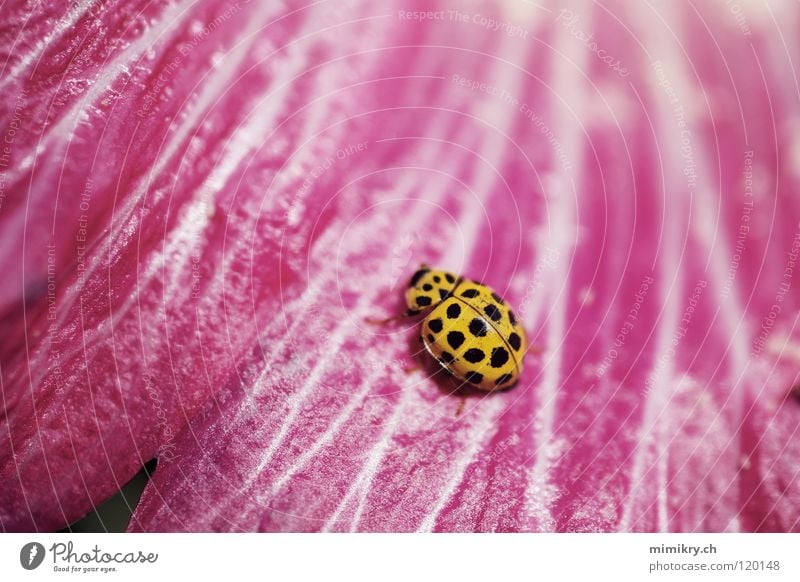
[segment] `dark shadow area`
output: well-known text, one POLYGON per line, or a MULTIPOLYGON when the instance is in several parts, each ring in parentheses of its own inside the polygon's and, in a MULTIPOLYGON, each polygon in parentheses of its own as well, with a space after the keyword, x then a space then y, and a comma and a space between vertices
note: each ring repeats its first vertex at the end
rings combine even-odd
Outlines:
POLYGON ((112 497, 95 508, 88 514, 60 531, 60 533, 68 533, 125 532, 133 512, 138 504, 144 488, 155 470, 157 463, 156 459, 152 459, 126 484, 112 497))

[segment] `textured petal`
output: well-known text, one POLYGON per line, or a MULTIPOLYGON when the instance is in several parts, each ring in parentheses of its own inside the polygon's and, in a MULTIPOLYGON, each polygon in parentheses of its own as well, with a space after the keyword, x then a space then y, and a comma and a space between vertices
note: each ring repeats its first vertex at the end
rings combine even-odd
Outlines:
POLYGON ((787 2, 739 14, 718 2, 653 7, 625 2, 531 5, 402 3, 292 4, 169 2, 118 6, 59 15, 12 8, 2 83, 25 101, 3 103, 3 123, 21 120, 0 208, 0 262, 8 276, 0 285, 0 370, 4 402, 0 521, 4 529, 56 528, 102 501, 153 455, 160 464, 131 521, 131 530, 396 531, 800 531, 797 430, 800 406, 790 395, 800 361, 794 276, 800 239, 797 160, 796 8, 787 2), (421 261, 482 280, 502 293, 521 318, 532 344, 520 385, 506 392, 460 396, 421 354, 414 321, 376 328, 364 318, 400 312, 404 282, 421 261), (418 10, 443 10, 423 20, 418 10))

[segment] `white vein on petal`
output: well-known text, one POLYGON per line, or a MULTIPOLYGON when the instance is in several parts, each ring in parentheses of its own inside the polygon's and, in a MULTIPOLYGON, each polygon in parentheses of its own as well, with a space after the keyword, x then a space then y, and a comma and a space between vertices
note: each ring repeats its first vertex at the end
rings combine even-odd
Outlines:
MULTIPOLYGON (((546 349, 542 359, 544 368, 542 381, 535 395, 541 404, 537 413, 538 424, 534 433, 534 450, 536 454, 525 495, 525 513, 535 519, 537 529, 554 529, 555 523, 550 506, 554 492, 550 476, 552 462, 548 450, 552 443, 565 340, 565 322, 569 280, 567 268, 570 263, 578 231, 574 222, 576 214, 572 194, 566 184, 580 185, 580 174, 568 175, 562 170, 562 175, 556 177, 549 186, 556 191, 551 197, 552 223, 558 225, 553 235, 552 244, 558 252, 558 258, 553 268, 546 271, 547 280, 542 287, 549 289, 550 305, 540 304, 541 309, 550 308, 546 340, 546 349)), ((557 29, 556 36, 557 49, 574 64, 569 67, 557 63, 554 67, 554 94, 560 96, 565 103, 554 102, 553 111, 563 111, 555 121, 553 130, 556 135, 563 136, 562 146, 569 160, 576 160, 571 166, 580 169, 581 150, 580 127, 576 127, 575 118, 563 109, 568 105, 579 112, 585 107, 580 79, 573 69, 581 71, 586 69, 587 56, 585 49, 579 49, 564 27, 553 27, 557 29)), ((530 328, 537 317, 536 311, 526 311, 523 318, 530 328)), ((582 13, 577 7, 575 13, 582 13)), ((580 112, 574 117, 581 118, 580 112)))
POLYGON ((41 56, 48 46, 60 39, 65 32, 72 29, 76 22, 86 14, 89 8, 94 4, 96 0, 82 0, 84 1, 75 3, 75 9, 69 11, 67 18, 59 19, 57 25, 50 30, 43 38, 39 39, 31 50, 25 52, 22 57, 11 69, 8 73, 4 73, 0 78, 0 90, 4 90, 6 85, 12 81, 17 79, 22 73, 30 67, 33 62, 41 56))
MULTIPOLYGON (((511 127, 518 117, 517 108, 492 106, 485 109, 482 119, 489 127, 482 142, 482 163, 478 165, 479 173, 473 178, 471 186, 483 209, 484 201, 488 201, 498 181, 498 173, 502 168, 502 160, 510 148, 508 141, 511 127)), ((461 482, 467 469, 488 438, 499 429, 496 418, 501 411, 501 399, 489 398, 481 402, 474 432, 469 438, 469 444, 456 460, 442 492, 435 501, 433 507, 422 519, 417 531, 430 531, 434 528, 437 518, 461 482)), ((462 256, 452 244, 442 262, 444 266, 465 264, 472 254, 479 238, 479 229, 484 212, 468 211, 459 220, 459 227, 467 243, 462 256)), ((492 86, 503 87, 512 95, 521 94, 523 77, 515 68, 512 74, 502 74, 509 69, 509 65, 491 60, 493 65, 489 71, 489 81, 492 86)), ((516 41, 503 35, 500 54, 512 54, 516 41)), ((477 205, 468 205, 468 210, 477 205)))
POLYGON ((9 175, 9 181, 14 182, 30 169, 38 152, 49 145, 55 139, 68 140, 73 135, 73 131, 79 122, 86 107, 93 105, 100 96, 111 87, 114 80, 122 73, 128 71, 128 64, 148 49, 152 48, 161 42, 168 42, 168 37, 160 38, 162 34, 179 25, 186 18, 189 8, 194 4, 194 0, 184 0, 169 7, 158 21, 117 55, 110 63, 105 64, 85 95, 68 110, 55 125, 49 127, 34 152, 22 160, 17 165, 13 173, 9 175))
MULTIPOLYGON (((693 236, 701 242, 710 254, 707 266, 709 276, 709 287, 721 294, 728 274, 727 268, 733 242, 729 240, 737 234, 733 230, 726 237, 727 229, 717 229, 718 238, 713 237, 707 225, 715 223, 716 217, 713 194, 724 195, 709 184, 706 172, 699 171, 697 175, 696 194, 692 199, 693 207, 691 227, 693 236)), ((723 307, 718 310, 717 316, 721 318, 723 326, 722 336, 729 342, 726 348, 727 364, 727 376, 735 381, 723 408, 734 411, 741 419, 744 415, 743 392, 741 384, 751 380, 748 337, 742 328, 746 317, 739 287, 733 284, 728 290, 728 296, 723 307)), ((682 60, 665 66, 678 95, 688 95, 692 91, 687 63, 682 60)), ((664 10, 671 27, 679 37, 686 38, 681 32, 685 25, 684 21, 676 15, 673 5, 665 4, 664 10)), ((697 168, 709 168, 702 140, 696 138, 692 151, 697 168)), ((702 129, 698 127, 697 118, 689 116, 685 124, 699 136, 702 129)), ((735 516, 732 521, 738 530, 738 521, 735 516)), ((720 409, 715 417, 719 419, 722 411, 720 409)))
MULTIPOLYGON (((338 355, 339 341, 350 336, 350 330, 346 329, 342 333, 342 327, 348 328, 349 321, 341 325, 333 332, 334 344, 326 346, 326 353, 330 355, 317 362, 309 378, 298 392, 292 396, 288 415, 257 465, 241 489, 249 490, 272 459, 288 433, 307 397, 312 393, 325 369, 338 355)), ((419 224, 423 223, 433 211, 433 204, 426 204, 420 217, 412 224, 401 229, 383 228, 382 232, 394 232, 396 240, 408 234, 419 224)), ((320 450, 346 420, 346 416, 340 415, 334 422, 335 426, 313 444, 312 448, 316 451, 320 450)), ((365 296, 352 312, 357 315, 366 307, 372 305, 383 290, 379 289, 371 296, 365 296)), ((466 218, 473 224, 478 224, 475 215, 481 215, 472 205, 467 207, 459 221, 459 225, 466 218)), ((358 403, 364 397, 356 395, 346 406, 349 415, 356 408, 358 403)), ((437 194, 431 202, 439 201, 443 195, 441 190, 433 190, 427 181, 425 191, 437 194)), ((290 476, 284 475, 273 488, 273 494, 285 485, 290 476)), ((435 149, 442 146, 437 142, 423 140, 424 147, 431 149, 432 155, 435 149)), ((381 459, 373 457, 365 465, 377 470, 381 459)), ((457 166, 463 163, 457 157, 449 157, 453 172, 457 166)), ((358 505, 363 507, 364 499, 369 490, 365 489, 358 505)), ((369 473, 360 478, 371 482, 374 475, 369 473)), ((302 461, 303 466, 311 460, 309 456, 302 461)), ((444 262, 451 261, 453 257, 443 257, 444 262)), ((475 237, 466 237, 473 245, 475 237)), ((413 185, 410 181, 408 191, 413 191, 413 185)), ((387 442, 391 435, 391 431, 386 437, 387 442)), ((473 455, 469 455, 465 462, 471 459, 473 455)), ((450 255, 454 252, 450 246, 450 255)), ((381 448, 382 455, 386 448, 381 448)), ((457 477, 462 472, 458 470, 457 477)), ((239 412, 244 411, 242 406, 239 412)), ((413 180, 419 181, 420 177, 413 180)))
MULTIPOLYGON (((211 176, 195 194, 195 198, 182 213, 179 224, 171 231, 162 251, 156 250, 144 271, 139 277, 138 285, 156 275, 169 260, 171 273, 178 273, 177 264, 186 264, 190 259, 193 246, 208 225, 214 198, 218 192, 206 186, 212 178, 215 183, 227 178, 242 161, 247 152, 245 148, 249 138, 241 137, 242 132, 254 131, 256 127, 265 128, 279 113, 278 108, 261 107, 248 125, 239 128, 230 140, 231 146, 227 148, 225 171, 220 170, 220 165, 215 166, 211 176)), ((221 91, 227 89, 228 83, 249 51, 251 44, 256 38, 255 34, 249 43, 241 44, 232 57, 233 61, 226 69, 227 73, 219 77, 211 76, 211 82, 206 84, 191 113, 183 122, 170 141, 151 174, 158 175, 171 165, 172 157, 208 106, 213 103, 221 91)), ((59 327, 63 326, 70 313, 69 306, 82 298, 83 290, 76 286, 65 297, 64 308, 60 309, 59 327)), ((147 193, 149 181, 143 179, 135 187, 135 191, 125 205, 130 209, 147 193)), ((114 312, 117 320, 138 303, 139 295, 133 292, 114 312)), ((169 296, 185 288, 179 281, 172 281, 171 286, 167 287, 164 295, 169 296)), ((271 13, 251 21, 250 32, 254 32, 265 23, 271 13)), ((79 345, 61 354, 65 359, 84 349, 79 345)), ((87 279, 91 274, 91 270, 98 268, 99 262, 87 269, 87 279)), ((41 367, 41 375, 46 374, 47 368, 41 367)), ((296 69, 303 63, 294 62, 296 69)))
MULTIPOLYGON (((323 372, 331 363, 339 358, 338 351, 346 339, 351 336, 355 324, 352 318, 339 324, 328 337, 324 357, 316 361, 307 380, 290 398, 290 408, 278 431, 242 486, 243 491, 249 490, 268 465, 287 434, 298 415, 304 402, 318 385, 323 372)), ((402 221, 402 228, 392 228, 396 225, 394 220, 388 221, 385 228, 379 231, 392 233, 392 240, 396 240, 410 233, 418 224, 423 223, 432 212, 432 205, 425 204, 420 218, 416 222, 402 221)), ((376 288, 372 294, 363 294, 352 311, 354 316, 369 310, 384 291, 382 288, 376 288)), ((253 392, 258 393, 269 385, 266 374, 262 374, 261 378, 265 379, 260 388, 257 384, 253 392)), ((441 191, 433 191, 436 195, 432 200, 441 199, 441 191)), ((409 180, 409 187, 418 181, 419 177, 409 180)), ((244 401, 236 416, 245 410, 244 401)), ((317 245, 320 250, 327 253, 327 249, 317 245)))
MULTIPOLYGON (((297 332, 303 329, 308 323, 302 318, 296 318, 289 326, 285 333, 281 334, 279 341, 273 345, 269 356, 261 366, 261 371, 253 384, 254 388, 253 394, 246 397, 239 404, 233 422, 237 425, 245 411, 250 406, 252 399, 268 386, 267 380, 273 363, 280 355, 285 347, 291 343, 297 332)), ((296 306, 307 305, 314 302, 324 291, 327 285, 334 283, 337 275, 334 271, 327 269, 320 269, 324 275, 313 279, 309 285, 298 298, 283 305, 283 312, 294 312, 296 306)), ((327 229, 315 243, 313 248, 320 255, 314 257, 321 267, 329 260, 329 249, 335 245, 336 240, 341 234, 340 230, 334 225, 327 229)), ((420 177, 405 173, 393 185, 393 193, 402 192, 412 192, 420 181, 420 177)), ((267 335, 278 329, 282 322, 276 319, 263 333, 267 335)), ((391 232, 391 228, 386 231, 391 232)))
MULTIPOLYGON (((410 384, 406 383, 403 387, 401 399, 395 404, 392 414, 380 436, 371 450, 361 470, 349 488, 345 496, 323 527, 323 531, 329 531, 335 524, 339 516, 355 494, 360 493, 357 507, 351 522, 350 531, 356 531, 366 504, 366 499, 375 476, 388 448, 389 443, 395 432, 401 413, 405 408, 413 395, 410 384)), ((441 265, 451 264, 455 257, 446 255, 441 258, 441 265)), ((453 247, 448 247, 451 255, 453 255, 453 247)), ((463 222, 463 214, 459 221, 459 225, 463 222)), ((438 135, 434 131, 432 135, 438 135)))
MULTIPOLYGON (((711 255, 708 262, 709 288, 721 292, 726 281, 729 243, 724 234, 715 240, 707 226, 716 223, 711 194, 715 191, 708 183, 703 171, 697 173, 695 195, 691 197, 692 209, 691 234, 698 239, 711 255)), ((745 318, 738 286, 732 285, 724 308, 717 311, 725 329, 724 336, 728 339, 731 352, 727 375, 737 380, 737 386, 748 374, 748 350, 746 334, 741 333, 741 322, 745 318)), ((697 92, 689 82, 685 65, 675 59, 662 59, 662 66, 677 95, 689 99, 697 92)), ((663 477, 664 481, 659 480, 658 515, 658 526, 661 531, 668 531, 669 525, 663 498, 668 496, 667 487, 669 475, 659 470, 659 478, 663 477)), ((670 128, 663 133, 675 133, 673 114, 664 104, 664 97, 653 81, 654 102, 659 103, 659 118, 663 120, 660 128, 670 128)), ((676 40, 662 35, 647 35, 646 40, 654 54, 676 40)), ((695 139, 692 145, 693 160, 698 168, 711 167, 705 164, 705 156, 699 139, 695 139)), ((631 527, 631 513, 636 500, 633 488, 623 513, 622 529, 631 527)), ((665 11, 671 30, 680 31, 682 23, 668 4, 659 8, 665 11)), ((669 175, 682 175, 675 148, 670 148, 669 175)), ((659 449, 657 459, 658 467, 668 456, 669 442, 665 439, 658 438, 659 449)), ((742 413, 742 391, 734 389, 729 397, 733 401, 736 412, 742 413)), ((634 487, 638 486, 641 458, 643 452, 637 447, 637 457, 634 463, 634 487)), ((695 116, 687 115, 686 124, 688 128, 696 130, 695 116)), ((644 27, 645 15, 640 18, 644 27)))
POLYGON ((304 469, 317 453, 327 446, 333 444, 335 436, 346 421, 350 419, 354 411, 361 405, 373 386, 373 382, 386 372, 379 368, 365 377, 354 394, 347 403, 329 424, 324 433, 317 438, 310 447, 303 451, 300 456, 291 465, 271 486, 269 496, 275 496, 295 474, 304 469))
POLYGON ((463 479, 466 470, 479 451, 483 449, 484 445, 499 429, 499 425, 496 421, 497 417, 504 407, 506 403, 498 398, 487 398, 482 401, 479 409, 476 413, 478 417, 470 428, 469 433, 465 435, 466 446, 459 456, 455 460, 454 465, 440 495, 431 509, 422 519, 417 532, 429 532, 433 530, 437 518, 448 502, 463 479))
MULTIPOLYGON (((668 401, 668 392, 674 384, 674 367, 669 352, 681 316, 683 276, 678 264, 678 255, 674 242, 682 240, 675 231, 681 224, 674 215, 672 220, 665 219, 666 228, 664 237, 667 242, 662 247, 666 256, 661 262, 660 275, 660 291, 664 307, 657 330, 657 337, 653 360, 656 364, 648 376, 650 385, 645 397, 645 408, 634 454, 630 488, 619 527, 620 531, 630 531, 633 520, 638 519, 633 515, 639 490, 642 486, 652 443, 659 452, 663 451, 664 443, 660 442, 658 427, 668 401), (673 282, 671 274, 676 274, 673 282)), ((658 523, 658 531, 664 531, 666 524, 658 523)), ((659 488, 666 485, 662 483, 657 484, 659 488)))
POLYGON ((385 423, 381 434, 366 456, 366 460, 357 476, 351 484, 341 501, 322 528, 323 532, 331 531, 338 521, 341 514, 356 494, 360 493, 357 506, 350 522, 350 531, 356 531, 359 522, 365 506, 367 495, 371 488, 372 483, 395 431, 397 423, 414 395, 413 387, 418 381, 409 378, 401 387, 401 397, 395 405, 390 417, 385 423))
MULTIPOLYGON (((638 497, 646 472, 648 460, 652 457, 651 444, 661 454, 666 446, 659 437, 658 428, 668 400, 668 392, 674 384, 674 363, 669 353, 681 316, 684 278, 680 263, 680 249, 675 246, 683 241, 680 228, 684 225, 688 201, 685 196, 678 197, 673 195, 669 201, 665 200, 664 206, 662 255, 659 262, 659 290, 663 307, 658 323, 651 370, 647 377, 649 385, 645 393, 644 411, 633 455, 630 488, 624 505, 619 527, 619 531, 629 531, 638 518, 634 513, 638 497)), ((656 130, 668 134, 674 126, 673 112, 667 105, 667 100, 654 82, 652 86, 657 114, 656 130)), ((679 161, 673 153, 668 157, 665 166, 665 176, 682 175, 679 161)), ((663 531, 669 526, 659 520, 657 530, 663 531)), ((661 196, 668 197, 673 190, 666 186, 661 196)), ((657 482, 658 496, 667 483, 657 482)), ((683 193, 684 189, 678 187, 677 191, 683 193)), ((663 517, 657 511, 657 518, 663 517)))

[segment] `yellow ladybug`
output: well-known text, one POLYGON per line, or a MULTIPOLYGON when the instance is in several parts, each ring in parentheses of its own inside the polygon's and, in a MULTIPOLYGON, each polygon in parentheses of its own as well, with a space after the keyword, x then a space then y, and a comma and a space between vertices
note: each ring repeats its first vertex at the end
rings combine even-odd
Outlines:
POLYGON ((524 330, 505 301, 489 287, 442 270, 432 269, 423 264, 413 275, 406 291, 407 315, 421 314, 430 311, 423 321, 420 338, 427 351, 454 377, 485 391, 508 388, 514 385, 520 377, 527 341, 524 330))

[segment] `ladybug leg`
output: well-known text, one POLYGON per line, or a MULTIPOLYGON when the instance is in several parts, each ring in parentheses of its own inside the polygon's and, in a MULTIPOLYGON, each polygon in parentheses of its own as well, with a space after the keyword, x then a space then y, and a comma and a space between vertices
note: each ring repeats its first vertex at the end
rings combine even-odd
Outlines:
POLYGON ((397 321, 404 319, 406 317, 403 315, 399 316, 395 316, 387 318, 364 317, 364 321, 367 323, 373 325, 385 325, 397 321))
POLYGON ((398 321, 404 320, 419 314, 419 312, 414 312, 407 309, 403 314, 387 318, 383 318, 365 317, 364 320, 366 323, 374 325, 384 325, 398 321))
POLYGON ((464 408, 466 403, 466 398, 467 397, 462 394, 459 399, 459 403, 455 413, 455 417, 459 417, 463 411, 464 408))
POLYGON ((454 390, 453 395, 458 397, 458 404, 455 413, 455 417, 459 417, 462 413, 467 401, 467 399, 464 388, 466 383, 452 375, 451 376, 451 380, 455 386, 454 390))

